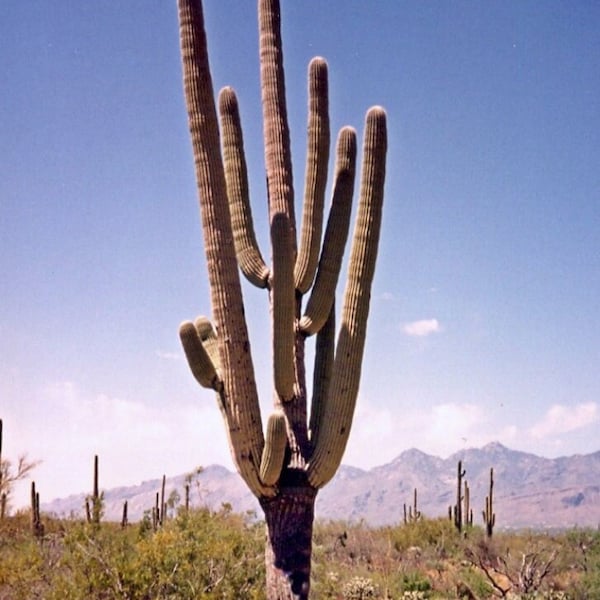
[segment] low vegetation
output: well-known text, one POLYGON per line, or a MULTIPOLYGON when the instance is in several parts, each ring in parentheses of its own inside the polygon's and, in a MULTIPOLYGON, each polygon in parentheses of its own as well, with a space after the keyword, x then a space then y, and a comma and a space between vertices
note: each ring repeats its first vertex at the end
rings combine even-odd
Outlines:
MULTIPOLYGON (((32 530, 31 514, 25 512, 0 520, 0 599, 120 599, 127 600, 174 599, 260 599, 265 597, 264 526, 254 514, 238 515, 225 506, 219 511, 181 509, 177 516, 155 529, 150 515, 141 522, 123 527, 115 523, 97 523, 42 515, 43 535, 32 530)), ((600 532, 582 529, 554 534, 530 532, 499 532, 489 539, 484 530, 475 527, 459 533, 449 519, 422 519, 393 527, 376 528, 340 522, 316 523, 314 538, 312 597, 316 599, 482 599, 486 598, 574 600, 600 597, 600 532)))

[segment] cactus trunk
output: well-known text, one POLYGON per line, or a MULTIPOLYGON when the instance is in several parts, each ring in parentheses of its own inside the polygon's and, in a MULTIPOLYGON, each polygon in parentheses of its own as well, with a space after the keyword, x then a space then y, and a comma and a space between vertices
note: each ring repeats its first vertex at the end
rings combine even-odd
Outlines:
POLYGON ((265 553, 267 585, 267 598, 281 600, 303 600, 308 599, 310 584, 312 528, 314 519, 314 504, 316 496, 316 490, 308 485, 285 488, 274 498, 261 502, 267 526, 267 536, 265 553))

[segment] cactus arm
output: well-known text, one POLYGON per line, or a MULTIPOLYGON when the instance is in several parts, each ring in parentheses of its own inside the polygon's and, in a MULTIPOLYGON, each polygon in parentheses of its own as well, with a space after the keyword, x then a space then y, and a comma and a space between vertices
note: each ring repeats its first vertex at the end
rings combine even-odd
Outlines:
POLYGON ((309 108, 307 154, 301 237, 294 273, 296 289, 302 294, 306 293, 312 284, 317 268, 323 221, 323 212, 325 191, 327 180, 327 168, 329 157, 330 133, 329 123, 327 65, 324 59, 317 57, 310 62, 308 82, 309 92, 309 108))
POLYGON ((334 299, 348 234, 355 175, 356 155, 356 134, 353 128, 345 127, 340 132, 337 143, 337 153, 333 198, 323 243, 323 249, 318 268, 316 279, 303 316, 300 321, 299 326, 303 334, 311 335, 319 331, 328 317, 334 299))
POLYGON ((291 400, 294 394, 295 372, 294 356, 295 336, 294 326, 296 301, 293 280, 293 265, 290 259, 290 251, 292 234, 288 219, 284 214, 279 213, 274 216, 271 226, 271 238, 273 253, 271 290, 273 327, 272 331, 274 375, 275 389, 278 396, 283 402, 291 400))
POLYGON ((220 151, 220 142, 211 75, 209 69, 204 22, 201 5, 194 0, 179 0, 180 33, 185 92, 191 138, 193 146, 210 286, 212 310, 219 340, 220 363, 222 368, 223 390, 219 395, 224 411, 232 456, 240 473, 255 495, 272 494, 259 480, 259 470, 264 441, 257 393, 253 370, 247 329, 245 321, 241 287, 235 254, 224 172, 220 151))
POLYGON ((328 397, 328 392, 334 358, 335 340, 335 302, 333 302, 331 307, 329 316, 317 335, 316 340, 315 355, 313 377, 313 390, 311 404, 310 423, 309 425, 311 442, 313 449, 317 444, 319 432, 319 427, 328 397))
POLYGON ((341 328, 336 349, 332 379, 329 391, 329 397, 319 430, 319 438, 308 468, 308 480, 314 487, 319 488, 326 484, 334 475, 341 461, 349 436, 359 384, 370 298, 370 289, 373 278, 380 231, 385 173, 385 158, 387 146, 386 117, 384 110, 374 106, 367 114, 363 155, 360 199, 349 266, 349 272, 341 320, 341 328))
POLYGON ((286 420, 283 412, 278 411, 270 414, 267 424, 267 430, 265 438, 265 444, 262 457, 260 469, 260 478, 264 485, 271 486, 276 485, 282 470, 287 442, 286 420))
POLYGON ((294 200, 290 137, 286 108, 280 9, 279 0, 259 0, 259 35, 261 78, 261 93, 262 97, 266 168, 270 217, 271 223, 275 214, 282 213, 288 217, 293 239, 292 256, 295 257, 296 247, 296 233, 294 209, 294 200))
POLYGON ((179 330, 179 335, 191 372, 202 387, 218 390, 222 388, 222 382, 217 373, 215 366, 202 342, 194 323, 188 321, 181 324, 179 330))
POLYGON ((255 235, 249 198, 247 168, 244 153, 243 138, 237 99, 233 89, 228 87, 221 90, 219 97, 219 111, 221 122, 224 168, 230 208, 234 241, 238 263, 242 272, 251 283, 260 288, 267 287, 269 271, 259 250, 255 235))
POLYGON ((194 322, 195 327, 199 337, 218 374, 219 374, 221 369, 219 349, 217 337, 211 322, 207 317, 199 316, 194 322))

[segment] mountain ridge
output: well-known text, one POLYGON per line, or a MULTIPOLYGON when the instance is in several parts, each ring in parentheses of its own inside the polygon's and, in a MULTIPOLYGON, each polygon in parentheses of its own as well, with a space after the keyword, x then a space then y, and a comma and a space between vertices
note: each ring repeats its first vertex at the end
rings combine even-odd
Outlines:
MULTIPOLYGON (((445 516, 455 502, 457 461, 461 460, 470 489, 475 524, 481 524, 481 513, 489 487, 490 468, 494 468, 494 506, 498 528, 537 528, 596 527, 600 522, 600 451, 550 459, 527 452, 512 450, 498 442, 492 442, 480 448, 469 448, 456 452, 444 459, 413 448, 404 451, 388 463, 367 469, 342 464, 334 479, 317 495, 316 519, 362 521, 373 526, 396 524, 403 519, 403 504, 412 505, 414 489, 418 491, 419 510, 427 517, 445 516)), ((193 506, 204 505, 216 510, 226 502, 237 512, 254 511, 257 515, 261 514, 258 503, 237 474, 220 465, 209 465, 198 475, 192 478, 191 502, 193 506)), ((157 478, 137 484, 104 490, 105 519, 118 521, 121 517, 123 504, 127 499, 130 521, 140 520, 154 505, 163 479, 157 478)), ((64 516, 83 516, 86 493, 81 493, 43 504, 42 511, 64 516)), ((175 490, 181 501, 189 475, 180 474, 166 479, 167 498, 175 490)))

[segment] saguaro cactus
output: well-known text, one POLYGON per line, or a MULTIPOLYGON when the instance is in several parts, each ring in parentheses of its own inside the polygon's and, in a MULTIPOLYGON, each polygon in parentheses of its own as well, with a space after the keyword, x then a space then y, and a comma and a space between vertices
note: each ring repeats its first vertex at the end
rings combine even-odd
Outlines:
POLYGON ((462 467, 462 461, 459 460, 457 466, 457 476, 456 499, 453 515, 454 524, 458 532, 462 532, 463 520, 463 502, 464 498, 462 484, 463 486, 463 479, 467 472, 462 467))
POLYGON ((489 493, 486 497, 485 502, 485 508, 482 512, 483 519, 486 529, 486 533, 488 537, 492 537, 495 524, 495 514, 493 511, 493 487, 494 483, 493 474, 493 468, 490 468, 490 474, 489 493))
POLYGON ((219 126, 209 65, 201 1, 179 0, 180 33, 186 100, 194 154, 212 304, 212 321, 204 317, 181 324, 180 337, 192 372, 201 386, 214 389, 225 423, 233 459, 241 476, 260 501, 267 522, 267 598, 308 598, 314 501, 318 490, 333 477, 341 461, 350 432, 359 383, 370 297, 380 230, 387 144, 385 112, 379 107, 370 108, 366 116, 360 196, 338 337, 335 341, 335 292, 348 233, 356 163, 356 132, 348 126, 339 131, 331 208, 323 236, 324 200, 330 146, 327 63, 321 58, 312 59, 308 71, 308 145, 301 232, 297 241, 289 129, 286 109, 279 1, 259 0, 260 57, 266 170, 272 263, 269 267, 258 247, 252 218, 238 102, 233 88, 223 88, 218 97, 219 126), (274 404, 264 435, 245 318, 238 267, 253 285, 267 290, 271 307, 274 404), (317 334, 310 421, 304 360, 306 339, 317 334))
POLYGON ((421 513, 418 509, 418 505, 417 501, 418 497, 417 492, 417 488, 414 488, 413 499, 413 505, 407 507, 406 503, 404 503, 403 508, 403 518, 404 524, 412 523, 419 521, 421 517, 421 513))
POLYGON ((41 520, 40 509, 40 498, 39 494, 36 490, 35 482, 32 480, 31 487, 31 526, 33 535, 41 540, 44 534, 44 527, 41 520))
POLYGON ((94 455, 93 480, 93 489, 92 494, 87 496, 85 502, 86 518, 88 523, 92 523, 98 525, 100 522, 102 513, 103 497, 103 493, 100 495, 99 488, 99 462, 98 455, 94 455))
POLYGON ((462 461, 458 461, 457 470, 456 505, 448 507, 448 517, 454 524, 459 534, 464 527, 469 527, 473 525, 473 512, 470 503, 470 489, 467 481, 463 478, 466 474, 466 470, 462 468, 462 461))

